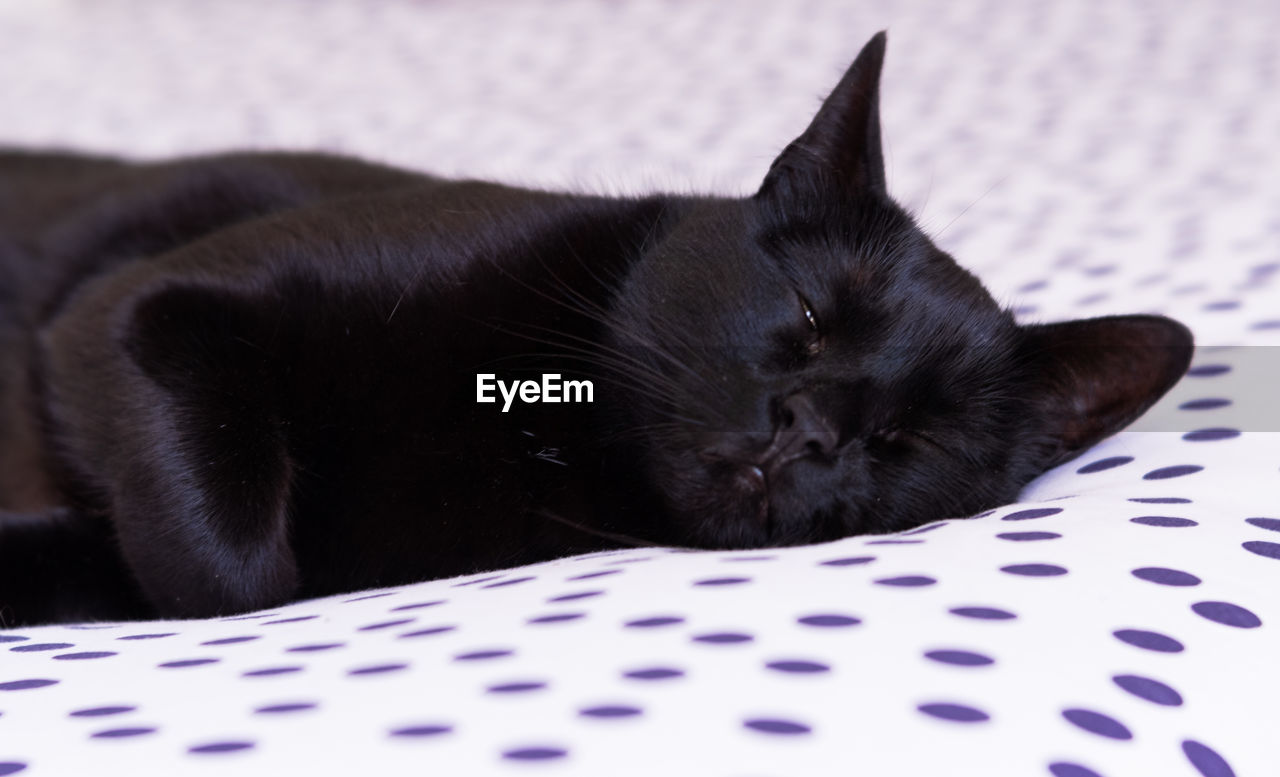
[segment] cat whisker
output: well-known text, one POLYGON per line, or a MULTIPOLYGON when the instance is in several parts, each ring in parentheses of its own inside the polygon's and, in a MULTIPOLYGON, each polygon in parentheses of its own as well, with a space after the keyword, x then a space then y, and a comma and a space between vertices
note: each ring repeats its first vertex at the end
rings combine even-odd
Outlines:
POLYGON ((1001 185, 1008 179, 1009 175, 1007 174, 990 185, 985 192, 967 206, 959 213, 938 232, 933 237, 936 239, 941 237, 952 225, 969 211, 973 207, 983 200, 987 196, 996 188, 1001 185))
POLYGON ((564 517, 546 509, 540 509, 533 512, 535 514, 590 535, 597 536, 628 547, 667 547, 656 543, 628 535, 606 531, 585 525, 564 517))

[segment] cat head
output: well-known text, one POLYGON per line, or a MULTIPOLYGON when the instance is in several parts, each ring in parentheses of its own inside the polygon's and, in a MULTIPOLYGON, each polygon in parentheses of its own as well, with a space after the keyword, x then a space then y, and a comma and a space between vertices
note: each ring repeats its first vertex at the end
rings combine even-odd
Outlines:
POLYGON ((620 430, 629 432, 644 472, 673 524, 669 540, 703 547, 750 547, 819 541, 855 534, 896 531, 945 517, 959 517, 1012 500, 1033 477, 1079 454, 1137 418, 1182 376, 1189 362, 1193 338, 1184 326, 1159 316, 1120 316, 1042 325, 1019 325, 974 278, 928 238, 886 192, 877 97, 886 35, 872 37, 803 133, 776 158, 754 197, 691 201, 669 232, 633 269, 613 317, 610 345, 633 363, 634 388, 616 410, 620 430))

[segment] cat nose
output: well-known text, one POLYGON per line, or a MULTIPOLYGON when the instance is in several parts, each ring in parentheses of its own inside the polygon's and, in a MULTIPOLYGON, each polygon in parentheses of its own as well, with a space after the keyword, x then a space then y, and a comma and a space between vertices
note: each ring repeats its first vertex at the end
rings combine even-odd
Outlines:
POLYGON ((781 404, 778 427, 771 445, 762 458, 775 468, 795 459, 813 454, 829 456, 835 453, 839 446, 839 431, 829 418, 817 407, 812 397, 804 392, 788 396, 781 404))

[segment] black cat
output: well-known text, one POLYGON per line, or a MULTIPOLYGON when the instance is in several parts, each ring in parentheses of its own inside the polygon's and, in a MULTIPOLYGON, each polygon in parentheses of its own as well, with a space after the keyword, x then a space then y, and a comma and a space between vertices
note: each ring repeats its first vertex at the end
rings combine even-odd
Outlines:
POLYGON ((890 532, 1011 502, 1025 483, 1134 420, 1184 374, 1192 349, 1189 331, 1165 317, 1130 316, 1022 327, 923 233, 886 193, 878 114, 878 84, 886 39, 880 33, 868 43, 804 133, 780 154, 754 196, 608 198, 534 191, 475 181, 452 181, 319 154, 242 154, 144 164, 63 154, 0 153, 0 509, 0 616, 8 625, 77 619, 224 615, 323 594, 449 576, 633 544, 742 548, 818 542, 855 534, 890 532))

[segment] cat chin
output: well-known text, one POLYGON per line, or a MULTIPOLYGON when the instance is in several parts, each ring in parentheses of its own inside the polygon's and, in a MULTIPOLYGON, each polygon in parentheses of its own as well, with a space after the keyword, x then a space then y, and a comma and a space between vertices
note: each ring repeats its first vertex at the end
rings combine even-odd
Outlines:
POLYGON ((679 543, 693 547, 724 550, 790 546, 830 541, 858 533, 839 517, 847 512, 841 505, 831 504, 815 507, 811 499, 791 490, 770 491, 761 472, 745 469, 706 489, 695 502, 685 506, 669 505, 671 514, 684 517, 676 523, 684 527, 684 536, 679 543))

